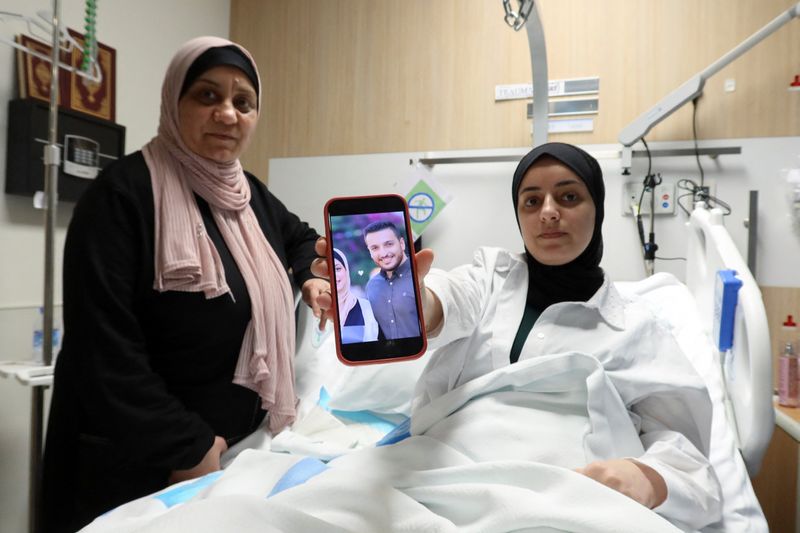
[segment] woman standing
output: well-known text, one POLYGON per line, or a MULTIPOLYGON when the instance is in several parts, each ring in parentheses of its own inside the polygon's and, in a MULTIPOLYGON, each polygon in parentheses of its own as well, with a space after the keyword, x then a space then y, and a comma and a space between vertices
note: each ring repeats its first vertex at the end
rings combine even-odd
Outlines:
POLYGON ((100 514, 120 504, 177 482, 218 470, 220 455, 233 443, 256 429, 268 414, 270 430, 277 431, 289 424, 295 415, 294 372, 294 301, 289 272, 309 305, 329 285, 310 273, 317 233, 291 213, 253 175, 244 172, 238 158, 251 140, 259 115, 261 86, 256 64, 244 48, 224 39, 204 36, 185 43, 172 58, 163 83, 159 134, 142 149, 108 166, 79 201, 69 227, 64 257, 64 318, 66 335, 56 368, 44 459, 43 510, 46 531, 75 531, 100 514))

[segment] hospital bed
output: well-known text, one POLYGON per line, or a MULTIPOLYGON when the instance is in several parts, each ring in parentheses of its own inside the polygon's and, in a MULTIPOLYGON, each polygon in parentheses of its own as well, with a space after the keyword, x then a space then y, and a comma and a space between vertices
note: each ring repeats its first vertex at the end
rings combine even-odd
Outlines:
MULTIPOLYGON (((493 405, 481 401, 507 399, 510 386, 520 384, 520 374, 546 385, 559 378, 558 361, 517 363, 518 373, 502 373, 475 380, 468 395, 450 398, 435 410, 423 408, 410 419, 413 388, 427 360, 346 368, 336 359, 330 327, 321 333, 311 312, 301 303, 297 311, 297 359, 298 420, 291 428, 272 438, 260 430, 230 449, 224 458, 225 470, 159 492, 121 506, 87 526, 86 531, 258 531, 502 531, 541 527, 595 531, 676 531, 671 524, 623 496, 561 467, 492 458, 492 446, 504 446, 508 435, 487 436, 479 414, 493 405), (487 460, 472 460, 472 454, 489 453, 487 460), (580 502, 581 513, 575 513, 574 502, 580 502)), ((707 382, 714 406, 710 458, 723 488, 724 519, 703 531, 766 531, 766 523, 747 476, 757 472, 773 428, 771 357, 765 314, 759 290, 722 224, 721 214, 699 207, 690 217, 687 285, 664 272, 640 281, 615 283, 623 295, 641 297, 656 315, 668 322, 678 343, 707 382), (722 359, 712 340, 716 271, 732 267, 742 279, 732 352, 722 359)), ((520 428, 535 427, 542 421, 535 419, 506 428, 518 437, 520 428)), ((502 427, 504 417, 493 417, 492 427, 502 427)))

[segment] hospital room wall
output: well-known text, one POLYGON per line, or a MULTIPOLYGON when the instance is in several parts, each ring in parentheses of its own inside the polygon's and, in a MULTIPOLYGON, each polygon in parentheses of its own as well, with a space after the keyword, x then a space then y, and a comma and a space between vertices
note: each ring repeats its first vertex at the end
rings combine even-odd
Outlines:
MULTIPOLYGON (((270 188, 293 211, 321 232, 323 225, 322 206, 332 196, 404 192, 404 184, 419 177, 431 177, 454 197, 423 235, 423 245, 433 248, 436 254, 435 266, 447 269, 470 261, 477 246, 498 246, 521 251, 521 241, 511 205, 510 180, 515 167, 513 163, 482 163, 439 165, 427 168, 408 164, 424 157, 454 157, 524 153, 523 147, 514 149, 393 153, 308 157, 276 158, 270 161, 270 188)), ((780 325, 788 314, 800 315, 800 278, 796 272, 800 260, 800 222, 793 219, 788 198, 791 190, 784 178, 784 169, 800 166, 800 136, 763 138, 704 140, 702 146, 740 148, 741 154, 699 158, 704 170, 704 179, 713 194, 731 206, 732 215, 724 217, 724 224, 744 259, 748 253, 749 194, 752 189, 759 192, 755 276, 762 289, 776 361, 773 367, 777 375, 777 348, 786 336, 780 325)), ((614 280, 637 280, 645 276, 636 227, 632 217, 622 215, 622 187, 625 182, 641 181, 647 169, 645 158, 636 158, 629 176, 622 176, 618 153, 619 145, 587 145, 583 146, 598 155, 605 176, 606 194, 604 227, 605 248, 602 266, 614 280)), ((659 258, 686 258, 687 243, 686 215, 677 207, 674 215, 658 215, 654 225, 659 258)), ((694 156, 653 158, 653 171, 661 174, 664 184, 676 187, 679 179, 701 180, 694 156)), ((656 272, 669 272, 685 280, 685 260, 656 260, 656 272)), ((692 148, 692 141, 654 142, 651 149, 692 148)), ((649 217, 644 217, 644 231, 649 232, 649 217)), ((550 140, 562 140, 560 135, 551 135, 550 140)), ((686 193, 676 188, 676 197, 686 193)), ((686 196, 680 201, 689 208, 686 196)))
MULTIPOLYGON (((270 160, 276 158, 386 154, 417 154, 429 151, 502 149, 529 145, 531 138, 524 100, 495 102, 495 85, 530 82, 531 69, 526 31, 515 32, 503 23, 501 0, 406 0, 400 10, 395 3, 364 0, 231 0, 231 35, 253 51, 263 71, 270 74, 265 81, 264 114, 251 150, 242 158, 247 167, 272 180, 270 160)), ((651 2, 639 0, 543 0, 536 3, 545 33, 550 80, 599 76, 599 114, 588 116, 594 120, 593 132, 556 135, 553 139, 588 145, 615 143, 622 128, 692 76, 701 71, 793 5, 796 0, 727 0, 651 2)), ((707 140, 775 138, 777 146, 800 134, 800 93, 786 90, 800 68, 800 20, 788 23, 710 78, 697 106, 697 135, 705 147, 707 140)), ((727 219, 744 254, 747 187, 761 190, 762 223, 760 247, 777 248, 764 242, 796 241, 785 211, 785 186, 778 178, 780 169, 800 163, 791 147, 773 152, 770 143, 759 143, 758 157, 745 151, 740 159, 721 158, 717 171, 748 162, 726 177, 721 197, 738 205, 736 215, 727 219), (769 175, 774 189, 767 191, 760 177, 769 175)), ((763 286, 775 340, 779 340, 781 316, 800 310, 800 279, 767 273, 792 265, 784 256, 760 253, 759 280, 763 286)), ((647 134, 648 142, 684 142, 692 138, 692 105, 686 105, 647 134)), ((668 163, 678 169, 669 179, 699 175, 688 157, 668 163)), ((661 243, 669 244, 672 222, 663 223, 660 230, 661 243)), ((626 242, 635 242, 633 226, 620 219, 626 242)), ((666 270, 682 271, 682 262, 661 263, 666 270)), ((681 245, 661 249, 677 253, 681 245)), ((608 197, 618 202, 618 189, 608 197)), ((717 165, 705 158, 706 169, 717 165)), ((325 173, 328 183, 337 176, 325 173)))
MULTIPOLYGON (((270 188, 292 210, 316 228, 322 229, 324 202, 332 196, 408 191, 403 186, 421 177, 430 178, 454 197, 423 234, 423 245, 432 247, 436 253, 435 266, 448 269, 470 261, 477 246, 496 246, 521 251, 521 240, 511 204, 510 185, 515 163, 481 163, 438 165, 428 168, 410 164, 424 157, 454 157, 524 153, 525 147, 517 149, 395 153, 285 158, 275 158, 270 163, 270 188)), ((756 279, 762 285, 773 287, 800 287, 796 267, 800 262, 800 225, 793 226, 788 199, 789 190, 782 176, 782 169, 800 165, 800 137, 705 140, 703 146, 740 148, 741 154, 719 156, 715 161, 708 156, 701 157, 706 183, 714 194, 731 206, 732 214, 724 218, 725 226, 743 257, 747 258, 748 238, 745 221, 749 216, 749 191, 759 190, 759 208, 756 279)), ((636 227, 632 216, 622 216, 622 186, 627 181, 641 181, 647 169, 646 158, 636 158, 629 176, 622 176, 617 145, 585 144, 585 148, 597 156, 604 173, 606 189, 603 266, 614 280, 638 280, 645 276, 636 227)), ((686 215, 677 208, 675 214, 656 216, 655 232, 659 258, 685 258, 687 244, 686 215)), ((676 185, 679 179, 687 178, 700 182, 694 156, 653 158, 653 171, 661 174, 664 184, 676 185)), ((685 279, 685 260, 657 260, 655 270, 669 272, 681 279, 685 279)), ((654 142, 653 150, 691 147, 691 141, 654 142)), ((649 232, 649 217, 644 217, 645 232, 649 232)), ((560 140, 560 136, 551 135, 550 140, 560 140)))
MULTIPOLYGON (((495 85, 531 82, 531 66, 526 31, 515 32, 503 22, 502 0, 405 0, 402 4, 364 0, 231 0, 231 36, 252 50, 265 76, 264 114, 251 149, 244 159, 247 167, 264 177, 270 158, 278 157, 496 148, 523 146, 530 142, 530 121, 525 118, 525 100, 494 102, 495 85)), ((549 80, 596 76, 600 78, 599 109, 592 132, 565 135, 564 140, 584 144, 615 143, 621 129, 667 94, 794 4, 795 0, 677 0, 653 2, 638 0, 537 0, 546 40, 549 80)), ((800 20, 790 22, 708 80, 698 108, 698 134, 701 139, 800 136, 800 94, 785 90, 800 68, 800 20), (735 90, 727 93, 722 86, 728 79, 735 81, 735 90)), ((690 104, 648 133, 647 141, 684 140, 692 137, 690 104)))
MULTIPOLYGON (((230 6, 228 0, 140 0, 136 2, 99 2, 97 18, 98 40, 117 50, 117 122, 126 127, 126 153, 138 149, 156 133, 159 114, 161 81, 168 62, 177 47, 191 37, 210 34, 228 37, 230 6)), ((3 194, 0 198, 0 343, 0 361, 27 359, 31 357, 31 333, 36 309, 43 300, 43 263, 44 251, 43 212, 32 208, 31 198, 3 194)), ((27 530, 28 425, 30 413, 30 392, 15 381, 0 378, 0 522, 0 533, 19 533, 27 530)), ((17 96, 15 62, 16 52, 9 46, 0 45, 0 127, 0 184, 4 185, 6 177, 7 101, 17 96)), ((61 260, 66 229, 74 204, 62 203, 58 207, 56 239, 55 288, 56 314, 60 315, 61 293, 61 260)), ((49 0, 2 0, 1 10, 33 16, 40 9, 48 10, 53 8, 49 0)), ((83 30, 84 1, 80 0, 61 0, 62 19, 68 27, 83 30)), ((5 37, 27 32, 27 27, 18 23, 3 23, 0 29, 5 37)))

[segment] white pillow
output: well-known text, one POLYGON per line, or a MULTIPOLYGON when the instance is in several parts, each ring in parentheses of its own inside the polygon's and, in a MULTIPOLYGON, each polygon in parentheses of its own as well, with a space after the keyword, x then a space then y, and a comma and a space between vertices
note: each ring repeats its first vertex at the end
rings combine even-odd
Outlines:
MULTIPOLYGON (((421 357, 412 361, 407 361, 356 366, 345 366, 339 373, 339 378, 328 390, 331 399, 328 405, 332 409, 351 411, 369 410, 381 413, 395 413, 410 416, 412 399, 417 381, 427 362, 429 355, 426 353, 421 357)), ((335 358, 335 347, 331 346, 335 358)))
POLYGON ((668 323, 675 338, 682 350, 706 383, 713 406, 710 459, 721 485, 723 494, 723 517, 721 521, 706 527, 702 531, 749 532, 768 531, 765 518, 752 488, 744 462, 735 444, 733 432, 728 422, 724 404, 722 380, 719 363, 719 354, 709 333, 703 330, 694 298, 687 287, 671 274, 659 273, 638 282, 618 282, 614 284, 622 295, 640 297, 654 314, 668 323))
POLYGON ((413 361, 351 366, 343 364, 336 355, 332 324, 328 324, 324 333, 319 332, 318 321, 307 306, 300 304, 298 308, 295 368, 296 380, 296 391, 301 401, 301 412, 308 411, 308 404, 316 404, 319 399, 319 389, 324 386, 330 397, 328 408, 346 411, 356 411, 367 410, 379 413, 395 413, 410 416, 410 405, 416 383, 429 358, 429 352, 413 361))

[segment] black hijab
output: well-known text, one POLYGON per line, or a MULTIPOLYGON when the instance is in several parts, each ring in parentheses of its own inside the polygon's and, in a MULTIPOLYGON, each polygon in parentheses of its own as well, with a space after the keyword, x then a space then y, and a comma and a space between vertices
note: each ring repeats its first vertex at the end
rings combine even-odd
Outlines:
POLYGON ((554 142, 541 145, 535 148, 522 158, 514 174, 512 186, 512 200, 519 227, 517 208, 519 187, 526 173, 537 160, 543 157, 550 157, 567 166, 586 184, 595 206, 595 220, 592 238, 586 249, 575 259, 567 264, 554 266, 545 265, 536 260, 526 248, 526 255, 529 273, 529 284, 527 302, 540 312, 553 304, 565 301, 586 301, 591 298, 603 283, 604 273, 599 265, 602 257, 603 247, 601 229, 604 216, 604 186, 601 169, 597 161, 585 151, 575 146, 563 143, 554 142))
POLYGON ((195 59, 186 73, 183 84, 181 89, 180 96, 183 96, 195 80, 204 73, 212 68, 219 66, 232 66, 237 68, 245 74, 258 94, 260 94, 259 79, 251 61, 237 46, 229 45, 230 46, 215 47, 209 48, 195 59))

